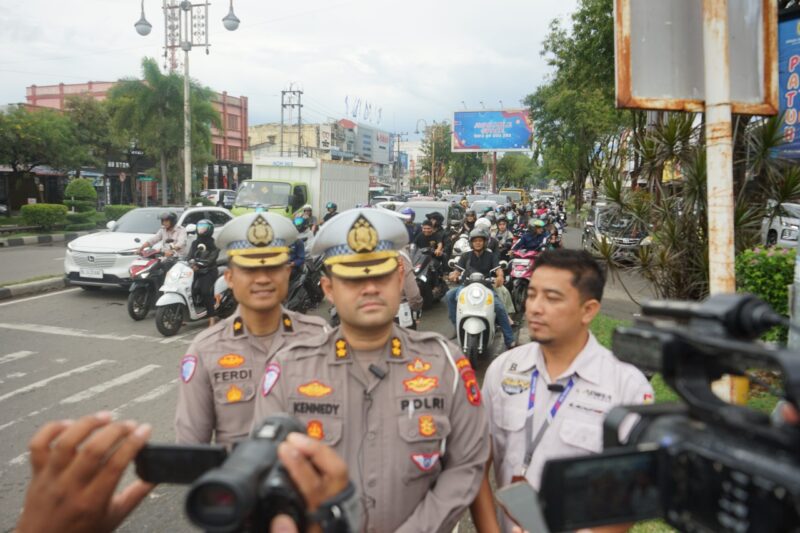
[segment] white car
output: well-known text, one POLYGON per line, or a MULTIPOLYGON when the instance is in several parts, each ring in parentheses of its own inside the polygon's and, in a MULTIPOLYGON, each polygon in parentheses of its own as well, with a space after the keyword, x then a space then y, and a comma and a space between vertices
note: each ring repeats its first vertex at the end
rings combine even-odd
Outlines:
MULTIPOLYGON (((233 219, 233 215, 226 209, 217 207, 205 206, 185 208, 181 207, 158 207, 132 209, 118 220, 107 223, 109 230, 82 236, 68 243, 64 261, 65 278, 68 284, 88 289, 119 286, 126 287, 132 282, 129 271, 131 265, 138 257, 137 251, 142 242, 155 234, 161 226, 160 215, 166 211, 175 212, 178 216, 178 224, 185 227, 206 218, 215 224, 215 235, 218 235, 223 226, 233 219)), ((195 236, 188 235, 187 250, 195 236)))
POLYGON ((209 189, 201 191, 200 196, 212 202, 219 207, 231 207, 236 196, 236 192, 230 189, 209 189))
POLYGON ((798 237, 800 234, 800 204, 794 203, 782 203, 774 212, 774 216, 770 217, 764 217, 762 220, 762 242, 768 246, 775 246, 787 248, 795 248, 798 244, 798 237))

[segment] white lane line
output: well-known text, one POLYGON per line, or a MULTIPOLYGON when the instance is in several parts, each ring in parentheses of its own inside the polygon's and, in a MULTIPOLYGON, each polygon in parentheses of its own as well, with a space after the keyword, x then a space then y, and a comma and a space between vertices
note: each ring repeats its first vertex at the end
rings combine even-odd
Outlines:
POLYGON ((13 300, 9 302, 0 303, 0 307, 22 303, 38 299, 64 294, 81 290, 80 288, 71 288, 69 289, 63 290, 26 298, 13 300))
POLYGON ((170 392, 175 386, 178 380, 177 378, 168 383, 155 388, 148 392, 118 407, 111 411, 113 417, 117 417, 120 413, 123 410, 134 405, 154 400, 170 392))
POLYGON ((0 357, 0 364, 1 364, 21 359, 37 353, 32 351, 19 351, 17 352, 11 353, 4 356, 0 357))
POLYGON ((27 375, 26 373, 20 372, 14 372, 6 375, 7 380, 8 379, 14 379, 21 378, 27 375))
MULTIPOLYGON (((169 337, 160 341, 161 344, 170 344, 178 341, 184 339, 184 337, 188 336, 193 334, 193 332, 190 332, 185 334, 169 337)), ((185 340, 182 342, 186 342, 185 340)))
POLYGON ((77 403, 91 398, 106 391, 115 387, 123 385, 133 381, 151 372, 156 369, 160 368, 160 365, 151 364, 108 381, 89 388, 85 390, 63 399, 59 402, 61 405, 77 403))
MULTIPOLYGON (((95 339, 121 341, 143 341, 159 343, 164 339, 160 337, 157 337, 133 334, 129 335, 120 335, 112 333, 106 334, 93 333, 87 330, 35 324, 17 323, 0 323, 0 328, 35 333, 95 339)), ((181 339, 178 341, 185 344, 190 344, 191 340, 181 339)))
POLYGON ((42 388, 54 381, 78 374, 81 374, 103 365, 114 363, 114 361, 102 359, 93 363, 76 368, 39 381, 16 390, 10 392, 0 396, 0 402, 4 401, 15 396, 27 393, 34 390, 42 388))

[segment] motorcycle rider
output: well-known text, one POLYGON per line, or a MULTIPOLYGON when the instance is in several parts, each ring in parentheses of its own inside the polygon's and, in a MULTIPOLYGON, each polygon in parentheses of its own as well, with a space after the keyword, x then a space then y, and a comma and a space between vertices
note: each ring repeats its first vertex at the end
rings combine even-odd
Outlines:
MULTIPOLYGON (((450 282, 456 282, 460 279, 468 280, 471 273, 480 272, 485 277, 491 276, 491 270, 498 266, 498 261, 494 254, 489 252, 486 247, 489 236, 485 229, 476 228, 469 235, 472 250, 462 255, 458 264, 464 270, 454 269, 449 276, 450 282)), ((503 333, 506 350, 513 348, 515 344, 512 330, 507 311, 502 302, 495 292, 494 305, 497 320, 503 333)), ((446 296, 450 321, 457 328, 456 322, 457 314, 457 298, 464 286, 460 285, 449 290, 446 296)), ((495 288, 502 287, 504 278, 502 268, 494 271, 495 277, 494 282, 495 288)))
POLYGON ((513 234, 508 229, 508 222, 506 218, 502 217, 497 219, 497 226, 495 231, 492 235, 498 244, 499 250, 503 251, 510 248, 513 243, 513 234))
POLYGON ((413 243, 418 248, 431 248, 435 257, 441 257, 443 252, 443 242, 440 234, 437 234, 434 230, 433 223, 427 219, 421 223, 421 231, 417 235, 413 243))
POLYGON ((311 232, 315 234, 318 228, 317 222, 317 218, 313 214, 313 210, 311 204, 305 204, 302 208, 302 212, 301 216, 306 220, 308 225, 311 232))
POLYGON ((475 210, 471 209, 467 209, 465 213, 464 221, 459 229, 459 234, 464 234, 468 235, 474 228, 475 223, 477 219, 475 210))
POLYGON ((220 252, 213 239, 214 225, 209 219, 201 219, 196 225, 197 238, 191 244, 187 257, 190 261, 194 261, 191 266, 194 273, 192 294, 199 296, 206 309, 206 315, 209 320, 209 327, 215 324, 214 316, 215 312, 214 286, 218 276, 217 261, 220 252), (201 244, 205 248, 200 248, 201 244))
POLYGON ((168 257, 175 255, 181 255, 185 248, 187 240, 187 236, 185 228, 177 224, 178 218, 176 212, 166 211, 160 214, 161 227, 155 235, 144 241, 137 251, 140 255, 146 247, 150 247, 160 242, 163 250, 166 243, 170 240, 171 248, 165 251, 164 255, 168 257))
POLYGON ((307 220, 301 216, 297 216, 293 222, 298 233, 298 237, 291 248, 290 261, 293 266, 290 278, 290 282, 294 280, 301 273, 305 260, 305 248, 307 239, 311 236, 307 220))
POLYGON ((549 234, 545 232, 545 223, 541 220, 537 219, 533 219, 528 222, 528 229, 512 247, 513 250, 521 249, 522 250, 539 250, 547 241, 549 234))
POLYGON ((332 202, 328 202, 326 205, 327 212, 323 218, 321 225, 323 224, 338 214, 338 207, 336 203, 332 202))
POLYGON ((400 212, 401 215, 404 215, 404 222, 409 238, 409 242, 413 243, 420 232, 420 226, 414 222, 415 216, 415 211, 410 207, 404 207, 400 212))

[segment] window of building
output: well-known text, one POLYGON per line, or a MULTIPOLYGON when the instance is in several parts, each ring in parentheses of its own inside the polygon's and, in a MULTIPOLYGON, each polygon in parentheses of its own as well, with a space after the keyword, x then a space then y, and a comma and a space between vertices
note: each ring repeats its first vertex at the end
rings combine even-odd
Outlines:
POLYGON ((223 148, 221 144, 214 144, 213 146, 214 158, 220 161, 223 157, 223 148))
POLYGON ((268 143, 273 145, 277 143, 277 136, 275 135, 269 135, 267 139, 267 141, 268 143))
POLYGON ((228 147, 229 155, 228 159, 231 160, 236 160, 236 161, 240 160, 240 149, 237 147, 228 147))
POLYGON ((238 130, 239 128, 239 116, 237 115, 228 115, 227 119, 228 122, 227 129, 232 130, 238 130))

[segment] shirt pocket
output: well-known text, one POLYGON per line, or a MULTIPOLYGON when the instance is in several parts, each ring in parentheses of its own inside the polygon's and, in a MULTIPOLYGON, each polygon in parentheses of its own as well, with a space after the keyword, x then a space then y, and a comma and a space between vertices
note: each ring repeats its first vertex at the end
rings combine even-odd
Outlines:
POLYGON ((428 477, 435 476, 442 470, 442 442, 451 432, 451 425, 448 416, 424 413, 415 415, 410 418, 406 415, 398 417, 398 433, 405 445, 408 454, 407 458, 400 457, 401 461, 406 461, 405 467, 401 468, 404 483, 428 477))
POLYGON ((585 453, 600 453, 603 447, 602 440, 602 420, 599 424, 580 420, 568 419, 564 419, 559 430, 559 437, 565 444, 585 453))
POLYGON ((253 401, 255 395, 256 385, 250 382, 227 382, 213 385, 214 400, 217 405, 231 405, 253 401))
MULTIPOLYGON (((512 397, 511 401, 505 399, 499 394, 493 398, 491 415, 494 423, 501 429, 508 433, 515 433, 523 430, 526 422, 527 410, 523 405, 515 405, 517 397, 512 397)), ((503 393, 502 396, 509 397, 503 393)))

